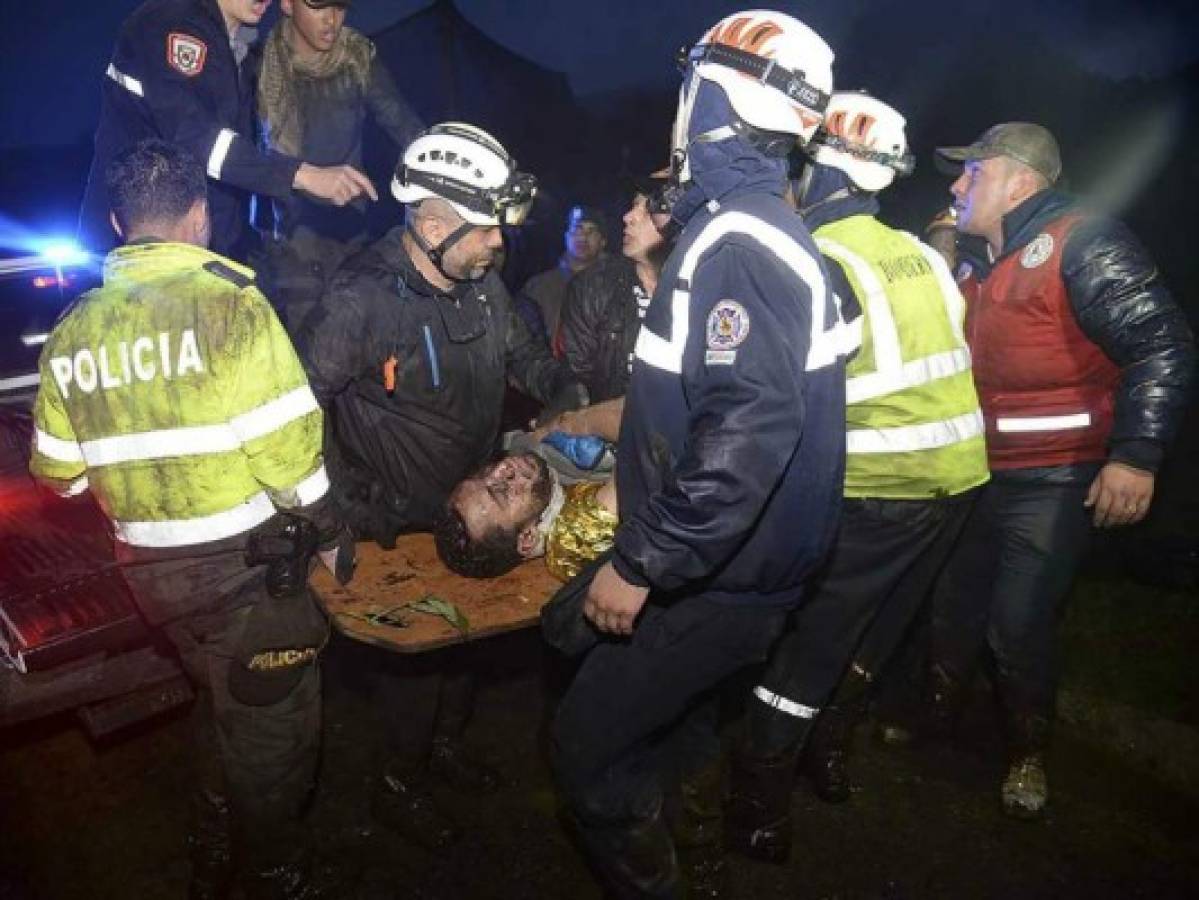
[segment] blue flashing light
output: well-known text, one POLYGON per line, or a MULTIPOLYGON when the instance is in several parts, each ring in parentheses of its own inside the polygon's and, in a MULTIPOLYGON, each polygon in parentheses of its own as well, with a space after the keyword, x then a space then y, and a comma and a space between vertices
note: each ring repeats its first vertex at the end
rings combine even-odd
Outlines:
POLYGON ((87 262, 89 256, 75 241, 65 240, 52 240, 47 242, 40 248, 39 255, 49 263, 57 267, 74 266, 81 265, 87 262))

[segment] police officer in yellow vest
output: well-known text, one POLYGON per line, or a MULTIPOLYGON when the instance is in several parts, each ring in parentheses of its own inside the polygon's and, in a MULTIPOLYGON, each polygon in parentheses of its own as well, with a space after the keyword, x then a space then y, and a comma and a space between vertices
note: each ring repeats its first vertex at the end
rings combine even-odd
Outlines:
POLYGON ((104 260, 104 285, 82 296, 49 336, 41 358, 31 471, 64 496, 90 491, 112 522, 117 560, 146 619, 166 632, 199 690, 193 825, 189 838, 194 866, 191 897, 222 897, 231 888, 231 820, 244 838, 245 894, 254 897, 311 897, 298 817, 314 782, 318 746, 320 689, 316 658, 327 639, 327 623, 306 589, 309 559, 316 551, 331 564, 340 535, 324 508, 328 483, 321 453, 322 415, 289 339, 255 283, 253 272, 206 250, 210 231, 204 169, 181 147, 152 139, 118 153, 107 174, 113 224, 126 242, 104 260))
POLYGON ((784 861, 790 849, 790 796, 799 752, 809 740, 807 759, 818 761, 816 785, 840 800, 849 794, 843 766, 850 728, 865 702, 867 688, 902 637, 946 559, 979 487, 988 477, 982 419, 963 332, 964 302, 943 259, 933 248, 878 221, 877 193, 911 169, 902 115, 883 103, 862 93, 833 93, 812 161, 793 190, 795 200, 822 253, 845 314, 861 332, 861 347, 847 368, 847 463, 841 528, 819 586, 799 612, 751 698, 745 739, 737 755, 726 823, 730 844, 748 855, 769 861, 784 861), (823 727, 811 733, 818 713, 823 727), (840 682, 835 701, 826 705, 840 682))

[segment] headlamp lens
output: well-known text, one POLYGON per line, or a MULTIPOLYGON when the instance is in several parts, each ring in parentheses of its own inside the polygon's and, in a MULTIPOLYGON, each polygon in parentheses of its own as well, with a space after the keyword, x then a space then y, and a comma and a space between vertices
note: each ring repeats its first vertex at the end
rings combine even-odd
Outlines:
POLYGON ((537 193, 537 185, 535 177, 528 173, 514 172, 494 197, 493 207, 496 218, 504 225, 515 226, 522 224, 530 212, 537 193))

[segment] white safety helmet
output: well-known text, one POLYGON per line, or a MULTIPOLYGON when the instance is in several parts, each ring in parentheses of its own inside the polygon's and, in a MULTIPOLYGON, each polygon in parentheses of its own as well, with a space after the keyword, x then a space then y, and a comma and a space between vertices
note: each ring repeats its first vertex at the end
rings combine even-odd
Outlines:
MULTIPOLYGON (((834 53, 827 43, 809 27, 792 17, 774 10, 749 10, 727 16, 707 31, 694 46, 681 51, 679 61, 685 77, 675 121, 673 151, 685 161, 691 115, 700 80, 707 80, 720 85, 741 122, 698 139, 717 140, 736 132, 736 125, 742 123, 760 131, 789 136, 804 144, 811 139, 822 121, 833 83, 832 68, 834 53), (685 78, 693 66, 693 78, 685 78)), ((779 155, 785 155, 787 147, 782 145, 779 155)), ((780 143, 787 146, 795 141, 788 139, 780 143)))
POLYGON ((520 225, 531 208, 537 190, 536 179, 531 175, 516 171, 516 164, 499 142, 484 130, 464 123, 450 122, 433 126, 415 139, 406 149, 393 177, 391 188, 393 196, 402 204, 413 204, 430 197, 446 200, 466 222, 474 226, 520 225))
POLYGON ((831 97, 822 127, 809 147, 816 162, 845 172, 856 186, 864 191, 877 192, 890 185, 896 174, 909 175, 914 167, 914 157, 908 153, 904 117, 890 106, 863 92, 836 92, 831 97))

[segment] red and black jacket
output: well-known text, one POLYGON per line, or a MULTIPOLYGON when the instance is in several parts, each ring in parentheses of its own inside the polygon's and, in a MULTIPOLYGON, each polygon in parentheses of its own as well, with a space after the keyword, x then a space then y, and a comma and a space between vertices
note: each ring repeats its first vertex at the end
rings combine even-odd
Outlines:
POLYGON ((995 262, 971 261, 959 268, 959 280, 968 301, 967 335, 974 357, 973 371, 986 419, 990 466, 997 470, 1066 465, 1112 459, 1154 472, 1185 411, 1195 367, 1193 336, 1183 313, 1167 291, 1152 260, 1128 229, 1116 221, 1084 212, 1071 197, 1047 190, 1035 195, 1004 217, 1004 252, 995 262))

